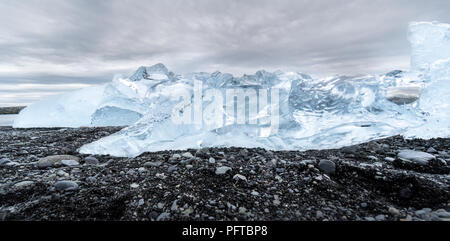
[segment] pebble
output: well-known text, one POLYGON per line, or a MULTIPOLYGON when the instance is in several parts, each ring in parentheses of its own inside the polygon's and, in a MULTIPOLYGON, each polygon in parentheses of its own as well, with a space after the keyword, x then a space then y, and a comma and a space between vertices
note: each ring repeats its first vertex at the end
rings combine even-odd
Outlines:
POLYGON ((172 204, 170 209, 172 210, 170 211, 174 211, 178 210, 178 208, 177 201, 179 200, 175 200, 172 204))
POLYGON ((162 162, 158 161, 154 161, 156 162, 148 162, 144 163, 144 167, 158 167, 162 165, 162 162))
POLYGON ((243 149, 240 151, 240 155, 245 156, 243 157, 248 156, 249 152, 247 149, 243 149))
POLYGON ((32 181, 23 181, 16 183, 14 186, 14 187, 19 188, 25 188, 29 186, 34 185, 34 182, 32 181))
POLYGON ((99 163, 98 159, 92 156, 89 156, 84 159, 86 165, 98 165, 99 163))
POLYGON ((96 183, 97 182, 97 178, 95 177, 90 177, 86 178, 86 181, 89 183, 96 183))
POLYGON ((239 213, 241 214, 245 214, 247 210, 245 207, 239 207, 239 213))
POLYGON ((367 156, 367 158, 373 160, 374 161, 378 161, 378 158, 374 156, 367 156))
POLYGON ((245 176, 244 176, 240 174, 237 174, 233 176, 233 180, 240 181, 238 180, 245 181, 246 183, 247 179, 245 176))
POLYGON ((349 154, 356 154, 358 151, 358 147, 356 146, 346 146, 348 147, 344 147, 340 150, 344 153, 349 154))
POLYGON ((232 170, 232 168, 225 166, 220 166, 222 167, 217 167, 215 173, 217 175, 222 175, 227 173, 227 172, 232 170))
POLYGON ((217 161, 215 159, 211 157, 212 158, 209 158, 208 162, 211 164, 213 164, 217 161))
POLYGON ((44 158, 42 158, 37 162, 37 166, 40 168, 45 168, 53 166, 59 163, 63 160, 73 160, 78 162, 80 159, 79 157, 68 155, 55 155, 51 156, 48 156, 44 158))
POLYGON ((259 196, 259 193, 257 191, 253 191, 252 190, 251 195, 255 196, 259 196))
POLYGON ((411 162, 415 163, 419 165, 428 165, 429 161, 435 159, 435 156, 425 152, 410 150, 401 150, 398 154, 398 158, 403 161, 411 162))
POLYGON ((62 170, 58 170, 56 174, 59 176, 68 176, 69 174, 62 170))
POLYGON ((179 154, 173 154, 171 158, 172 159, 174 160, 181 159, 181 155, 179 154))
POLYGON ((277 206, 281 204, 280 200, 276 199, 274 201, 273 199, 273 203, 276 207, 277 206))
POLYGON ((400 216, 400 211, 397 209, 393 207, 389 207, 388 212, 395 216, 400 216))
POLYGON ((431 147, 429 148, 428 148, 427 152, 430 153, 438 153, 438 152, 435 148, 431 147))
POLYGON ((385 220, 385 216, 381 214, 382 215, 377 215, 375 218, 376 221, 384 221, 385 220))
POLYGON ((335 163, 329 160, 321 160, 318 165, 318 168, 328 175, 336 173, 335 172, 336 167, 335 163))
POLYGON ((415 212, 415 215, 420 216, 431 212, 432 210, 428 208, 424 208, 424 209, 419 210, 415 212))
POLYGON ((65 165, 66 166, 72 167, 73 166, 78 166, 79 164, 79 162, 75 160, 61 160, 61 164, 65 165))
POLYGON ((439 218, 443 218, 450 219, 450 212, 444 211, 446 210, 440 210, 442 211, 437 211, 437 214, 439 218))
POLYGON ((177 166, 170 166, 168 169, 168 171, 169 173, 174 172, 178 170, 177 166))
POLYGON ((57 181, 54 185, 55 189, 58 191, 65 191, 74 190, 78 189, 78 184, 76 182, 72 181, 57 181))
POLYGON ((170 213, 164 212, 162 213, 157 217, 156 221, 165 221, 169 219, 170 215, 170 213))
POLYGON ((7 158, 4 158, 0 159, 0 166, 4 165, 10 162, 11 162, 11 160, 7 158))
POLYGON ((385 157, 385 159, 383 160, 390 162, 394 162, 395 160, 395 158, 389 157, 385 157))
POLYGON ((194 158, 194 157, 190 152, 186 152, 182 154, 182 157, 187 158, 194 158))
POLYGON ((324 215, 323 212, 319 211, 316 211, 316 218, 321 219, 325 216, 324 215))
POLYGON ((138 188, 139 186, 139 184, 135 183, 133 183, 129 186, 132 188, 138 188))

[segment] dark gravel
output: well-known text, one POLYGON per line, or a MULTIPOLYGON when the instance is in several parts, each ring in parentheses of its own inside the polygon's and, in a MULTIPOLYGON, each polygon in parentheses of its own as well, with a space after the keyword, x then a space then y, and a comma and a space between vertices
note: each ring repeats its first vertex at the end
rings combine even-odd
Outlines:
POLYGON ((147 153, 135 158, 124 158, 81 155, 76 151, 80 146, 116 132, 121 128, 35 129, 13 129, 9 127, 0 127, 0 220, 227 220, 363 220, 372 221, 405 220, 450 220, 449 186, 450 182, 450 139, 406 140, 399 136, 335 150, 307 151, 286 151, 274 152, 262 149, 224 148, 147 153), (428 152, 435 157, 425 165, 398 159, 396 154, 404 149, 428 152), (53 155, 72 155, 79 158, 61 163, 54 158, 40 159, 53 155))

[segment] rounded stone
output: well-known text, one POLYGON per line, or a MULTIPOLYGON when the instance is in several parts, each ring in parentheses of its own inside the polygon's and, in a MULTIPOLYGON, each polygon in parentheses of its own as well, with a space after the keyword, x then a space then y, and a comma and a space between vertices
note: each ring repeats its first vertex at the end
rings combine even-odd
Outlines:
POLYGON ((318 168, 325 173, 329 175, 335 173, 336 167, 335 163, 329 160, 321 160, 318 165, 318 168))
POLYGON ((76 182, 70 181, 57 181, 54 185, 55 189, 58 191, 65 191, 74 190, 78 189, 78 184, 76 182))

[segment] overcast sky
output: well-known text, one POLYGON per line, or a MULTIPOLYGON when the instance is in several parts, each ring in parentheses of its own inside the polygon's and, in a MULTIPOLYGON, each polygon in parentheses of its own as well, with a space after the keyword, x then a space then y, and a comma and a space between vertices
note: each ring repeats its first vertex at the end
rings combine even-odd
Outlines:
POLYGON ((407 69, 409 65, 409 45, 407 39, 407 26, 410 21, 433 21, 450 22, 450 0, 359 0, 264 1, 230 0, 164 0, 160 1, 136 0, 0 0, 0 106, 31 103, 45 96, 92 84, 110 81, 115 73, 127 74, 143 65, 152 65, 162 61, 170 70, 178 73, 218 70, 235 74, 252 73, 260 69, 272 71, 277 69, 297 71, 315 75, 383 73, 395 69, 407 69))

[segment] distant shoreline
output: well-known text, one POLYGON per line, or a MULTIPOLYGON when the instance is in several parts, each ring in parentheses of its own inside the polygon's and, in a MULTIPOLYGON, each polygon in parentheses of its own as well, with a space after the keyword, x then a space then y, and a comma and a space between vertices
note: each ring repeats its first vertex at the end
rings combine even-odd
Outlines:
POLYGON ((19 106, 15 107, 0 107, 0 115, 15 114, 20 114, 18 113, 26 107, 27 106, 19 106))

